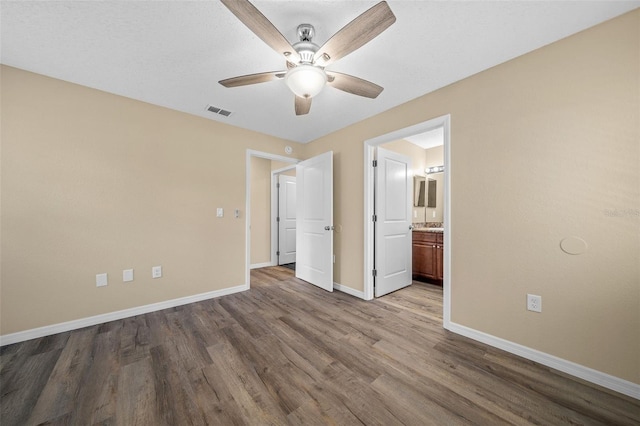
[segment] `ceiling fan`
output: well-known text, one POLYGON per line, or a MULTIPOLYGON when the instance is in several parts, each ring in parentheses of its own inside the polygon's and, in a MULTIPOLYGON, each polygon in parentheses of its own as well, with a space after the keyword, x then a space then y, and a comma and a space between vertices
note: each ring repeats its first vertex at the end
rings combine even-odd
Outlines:
POLYGON ((295 115, 303 115, 309 113, 312 98, 322 90, 325 84, 349 93, 374 99, 382 92, 383 88, 371 82, 346 74, 326 70, 325 67, 358 49, 373 39, 395 22, 396 18, 386 2, 382 1, 361 14, 336 33, 321 47, 312 42, 315 32, 314 27, 309 24, 301 24, 296 28, 300 40, 292 45, 264 15, 252 4, 247 0, 220 0, 224 5, 244 24, 268 45, 285 58, 287 70, 266 72, 229 78, 218 82, 225 87, 235 87, 260 83, 283 79, 295 96, 295 115))

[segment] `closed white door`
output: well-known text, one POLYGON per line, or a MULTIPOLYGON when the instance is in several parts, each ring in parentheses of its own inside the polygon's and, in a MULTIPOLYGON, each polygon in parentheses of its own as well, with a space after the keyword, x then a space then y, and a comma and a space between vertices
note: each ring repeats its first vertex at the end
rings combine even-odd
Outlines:
POLYGON ((377 147, 377 164, 375 176, 375 267, 376 271, 375 282, 375 296, 378 297, 410 285, 412 281, 412 220, 411 216, 412 202, 412 183, 411 158, 377 147))
POLYGON ((296 199, 296 177, 282 175, 278 175, 278 241, 278 264, 281 265, 296 262, 296 208, 297 204, 296 199))
POLYGON ((333 152, 328 152, 296 164, 297 211, 296 250, 296 277, 329 291, 333 291, 333 152))

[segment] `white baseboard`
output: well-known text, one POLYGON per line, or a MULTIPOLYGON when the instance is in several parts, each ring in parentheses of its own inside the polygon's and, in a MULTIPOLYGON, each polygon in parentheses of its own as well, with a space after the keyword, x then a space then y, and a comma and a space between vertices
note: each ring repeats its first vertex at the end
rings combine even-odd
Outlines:
POLYGON ((28 340, 95 325, 143 314, 223 296, 244 291, 249 289, 248 285, 245 284, 237 286, 194 295, 127 309, 70 321, 18 332, 0 336, 0 346, 3 346, 28 340))
POLYGON ((356 290, 350 287, 345 286, 334 282, 333 284, 333 288, 337 290, 348 294, 361 299, 365 300, 364 292, 362 291, 356 290))
POLYGON ((264 262, 262 263, 252 264, 250 265, 250 269, 264 268, 265 267, 276 266, 274 263, 270 262, 264 262))
POLYGON ((640 399, 640 385, 584 366, 510 341, 469 328, 456 323, 450 322, 448 329, 455 333, 503 350, 574 376, 634 398, 640 399))

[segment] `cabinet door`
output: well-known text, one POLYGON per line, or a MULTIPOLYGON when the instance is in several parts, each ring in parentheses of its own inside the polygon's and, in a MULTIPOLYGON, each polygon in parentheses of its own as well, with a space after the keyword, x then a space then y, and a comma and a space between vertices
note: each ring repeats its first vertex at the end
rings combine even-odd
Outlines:
POLYGON ((419 242, 413 244, 413 274, 425 278, 435 278, 435 272, 434 268, 436 257, 435 243, 425 242, 419 242))

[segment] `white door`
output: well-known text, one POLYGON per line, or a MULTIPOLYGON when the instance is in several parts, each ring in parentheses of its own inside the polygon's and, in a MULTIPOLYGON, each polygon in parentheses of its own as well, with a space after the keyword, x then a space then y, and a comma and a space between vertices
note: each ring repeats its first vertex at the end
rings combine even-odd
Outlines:
POLYGON ((296 164, 297 192, 297 217, 296 246, 297 251, 296 262, 296 277, 329 291, 333 291, 333 152, 328 152, 296 164))
POLYGON ((412 183, 411 158, 377 147, 377 165, 375 175, 375 215, 377 216, 375 224, 375 296, 378 297, 410 285, 412 281, 412 220, 411 216, 412 204, 412 183))
POLYGON ((296 177, 292 176, 278 175, 278 254, 278 265, 281 265, 296 262, 296 204, 296 177))

